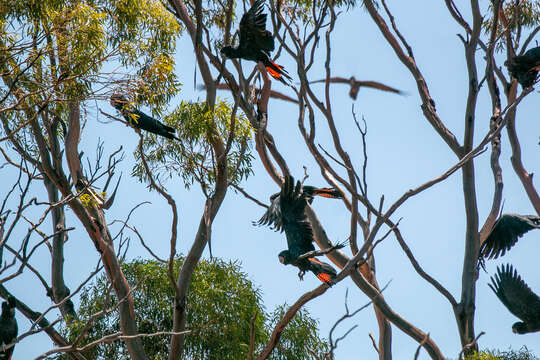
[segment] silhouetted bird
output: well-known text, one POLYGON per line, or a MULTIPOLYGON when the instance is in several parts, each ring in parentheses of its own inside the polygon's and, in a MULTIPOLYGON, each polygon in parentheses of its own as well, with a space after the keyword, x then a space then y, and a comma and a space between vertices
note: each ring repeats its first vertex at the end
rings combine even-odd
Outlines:
POLYGON ((523 322, 515 322, 512 326, 513 333, 522 334, 540 331, 540 299, 527 285, 520 277, 510 263, 497 269, 497 274, 491 278, 492 283, 488 284, 508 310, 523 322))
POLYGON ((300 258, 302 255, 315 250, 313 243, 313 231, 310 223, 306 216, 305 211, 308 201, 309 195, 303 191, 301 183, 298 181, 294 187, 294 179, 290 176, 285 178, 279 197, 279 201, 281 217, 281 223, 286 235, 288 246, 288 250, 281 251, 278 256, 280 262, 286 265, 291 264, 300 269, 299 276, 302 279, 305 272, 309 270, 313 272, 320 280, 326 283, 330 283, 337 274, 333 267, 312 257, 306 258, 300 258))
POLYGON ((535 82, 537 78, 538 72, 540 69, 540 47, 537 47, 530 49, 521 56, 516 56, 508 60, 504 63, 512 77, 516 78, 519 83, 525 88, 532 86, 535 82))
POLYGON ((226 46, 221 49, 221 54, 229 58, 241 58, 247 60, 258 62, 262 62, 271 76, 287 85, 289 84, 283 79, 292 80, 283 67, 272 62, 270 58, 269 53, 274 50, 274 40, 271 32, 265 29, 267 15, 263 13, 264 0, 256 0, 248 12, 243 15, 240 22, 240 28, 239 45, 235 48, 230 46, 226 46))
POLYGON ((140 129, 171 139, 179 140, 175 135, 175 128, 170 127, 132 107, 124 96, 117 94, 111 95, 110 103, 112 106, 121 112, 127 123, 136 128, 140 129))
MULTIPOLYGON (((263 226, 268 226, 276 231, 283 231, 281 222, 280 193, 274 193, 270 198, 271 203, 269 208, 257 222, 253 222, 253 225, 263 226)), ((343 198, 341 193, 337 189, 331 188, 318 188, 307 185, 302 187, 305 196, 309 204, 313 203, 314 196, 319 196, 323 197, 339 199, 343 198)))
MULTIPOLYGON (((292 102, 297 104, 298 100, 279 92, 272 90, 270 90, 270 97, 286 101, 292 102)), ((215 86, 219 90, 228 90, 230 89, 228 84, 224 83, 220 83, 215 86)), ((255 92, 256 93, 258 97, 261 93, 261 89, 257 88, 256 87, 255 92)), ((206 88, 204 84, 199 87, 200 90, 204 90, 206 88)))
MULTIPOLYGON (((356 80, 354 76, 348 79, 341 77, 335 77, 329 78, 329 83, 340 83, 349 84, 351 88, 349 94, 352 99, 356 100, 360 87, 366 87, 373 88, 384 91, 391 92, 402 95, 404 93, 399 90, 375 81, 362 81, 356 80)), ((320 80, 313 81, 309 83, 322 83, 326 82, 326 79, 322 79, 320 80)))
POLYGON ((17 338, 18 330, 17 322, 15 318, 15 310, 16 302, 14 297, 9 296, 7 301, 2 303, 2 311, 0 317, 0 360, 11 360, 11 356, 15 347, 13 346, 9 348, 4 351, 1 351, 2 347, 10 344, 17 338))
POLYGON ((540 217, 529 215, 507 214, 503 214, 495 223, 490 233, 480 248, 480 258, 494 259, 505 254, 510 248, 512 248, 521 236, 528 231, 536 228, 540 228, 540 217))

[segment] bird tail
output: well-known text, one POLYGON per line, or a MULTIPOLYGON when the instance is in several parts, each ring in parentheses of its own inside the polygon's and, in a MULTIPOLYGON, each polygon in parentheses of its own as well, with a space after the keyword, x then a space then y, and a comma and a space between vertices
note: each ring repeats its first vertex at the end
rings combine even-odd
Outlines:
POLYGON ((308 258, 310 265, 310 270, 316 275, 318 279, 325 283, 330 284, 337 274, 334 268, 328 264, 320 261, 315 258, 308 258))
POLYGON ((180 139, 174 134, 176 134, 176 130, 173 128, 162 123, 162 129, 165 131, 160 131, 160 135, 161 135, 169 139, 174 140, 180 141, 180 139))
POLYGON ((160 135, 167 138, 171 140, 175 140, 180 141, 180 140, 176 135, 175 137, 175 133, 174 129, 170 128, 172 131, 167 130, 169 129, 163 129, 167 131, 160 131, 159 134, 160 135))
POLYGON ((175 129, 171 127, 164 124, 163 123, 163 127, 167 132, 172 133, 174 134, 176 131, 175 129))
POLYGON ((275 79, 279 80, 281 82, 286 85, 290 85, 289 82, 293 80, 292 79, 284 68, 283 66, 278 65, 267 58, 264 62, 265 67, 270 75, 275 79))

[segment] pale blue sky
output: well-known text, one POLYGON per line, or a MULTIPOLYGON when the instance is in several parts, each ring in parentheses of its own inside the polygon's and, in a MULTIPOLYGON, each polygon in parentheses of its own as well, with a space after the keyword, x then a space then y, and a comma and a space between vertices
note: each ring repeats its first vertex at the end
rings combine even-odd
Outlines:
MULTIPOLYGON (((456 158, 423 117, 415 83, 408 71, 397 59, 365 11, 359 8, 341 16, 333 34, 333 75, 379 81, 407 92, 407 97, 362 88, 354 104, 358 115, 365 117, 368 125, 368 180, 371 201, 376 202, 383 193, 387 206, 409 189, 437 176, 456 163, 456 158)), ((388 1, 399 27, 413 48, 416 60, 426 79, 441 119, 461 142, 463 135, 464 111, 468 84, 462 43, 456 35, 463 32, 452 19, 442 1, 416 1, 388 1)), ((319 281, 309 274, 300 282, 293 267, 280 265, 276 255, 287 246, 284 235, 250 225, 263 214, 263 209, 230 190, 214 223, 212 245, 214 255, 226 259, 238 259, 253 282, 262 289, 265 304, 269 310, 284 302, 292 303, 305 292, 318 285, 319 281)), ((394 216, 394 221, 403 216, 400 230, 422 266, 445 286, 459 300, 461 288, 461 272, 464 242, 465 222, 460 171, 446 181, 433 187, 405 203, 394 216)), ((386 300, 395 311, 431 336, 448 358, 456 358, 461 348, 451 304, 418 276, 394 238, 390 236, 375 251, 379 285, 393 280, 385 293, 386 300)), ((88 122, 79 148, 92 157, 98 137, 105 141, 106 154, 123 144, 127 157, 121 165, 124 174, 115 205, 107 214, 107 219, 124 218, 132 207, 143 200, 152 202, 135 211, 131 221, 160 256, 167 257, 171 216, 167 202, 129 176, 138 139, 134 131, 118 123, 104 124, 97 122, 95 113, 89 113, 88 122)), ((524 345, 540 357, 540 334, 514 335, 510 327, 517 319, 507 311, 487 286, 489 275, 482 272, 477 284, 476 332, 486 331, 480 342, 481 348, 517 349, 524 345)), ((310 178, 305 182, 314 185, 326 185, 309 153, 297 128, 297 106, 272 99, 269 105, 269 129, 295 177, 303 176, 302 166, 307 166, 310 178)), ((349 307, 354 310, 369 300, 347 279, 306 305, 311 314, 320 321, 320 332, 325 337, 336 319, 342 315, 345 291, 349 287, 349 307)), ((540 155, 538 117, 539 94, 535 91, 523 101, 518 110, 517 123, 526 169, 530 172, 540 172, 540 155)), ((168 181, 168 189, 175 197, 180 209, 178 250, 185 253, 192 241, 204 206, 200 190, 195 186, 188 192, 179 179, 168 181)), ((336 359, 376 359, 368 333, 379 334, 372 308, 368 308, 346 323, 338 333, 342 333, 354 324, 360 325, 339 345, 336 359)), ((531 231, 504 258, 486 264, 489 274, 493 274, 497 264, 511 262, 535 293, 540 294, 537 258, 540 251, 539 232, 531 231)), ((66 247, 66 282, 72 289, 85 278, 98 259, 94 246, 84 232, 72 232, 66 247)), ((345 147, 359 168, 362 160, 361 143, 351 116, 351 101, 347 85, 333 85, 332 90, 333 111, 345 147)), ((503 130, 501 164, 503 168, 505 212, 535 214, 510 163, 510 148, 503 130)), ((332 241, 347 239, 349 230, 349 213, 340 201, 317 199, 313 205, 332 241)), ((190 41, 183 39, 178 43, 177 70, 184 89, 170 107, 182 100, 203 100, 204 94, 193 89, 194 60, 190 41)), ((480 221, 484 221, 491 206, 493 184, 488 151, 475 160, 480 221)), ((268 177, 257 157, 254 162, 254 175, 242 184, 249 193, 264 201, 279 188, 268 177)), ((5 286, 36 310, 45 310, 50 304, 43 304, 44 294, 35 292, 36 282, 25 272, 25 282, 13 281, 5 286)), ((29 359, 53 347, 46 336, 25 338, 15 349, 14 360, 29 359)), ((488 132, 491 105, 487 89, 484 85, 478 101, 475 143, 488 132)), ((393 355, 395 359, 412 358, 418 344, 393 326, 393 355)), ((316 140, 327 149, 333 149, 324 122, 319 116, 316 140)), ((128 255, 129 259, 148 256, 134 237, 128 255)), ((320 61, 310 73, 312 80, 324 77, 324 58, 321 51, 320 61)), ((292 60, 284 52, 279 60, 297 81, 292 60)), ((43 251, 34 262, 48 269, 48 255, 43 251)), ((27 330, 30 322, 18 315, 20 333, 27 330)), ((470 18, 467 2, 457 1, 465 18, 470 18)), ((273 89, 291 94, 291 90, 274 81, 273 89)), ((484 72, 483 55, 478 52, 479 74, 484 72)), ((110 114, 114 111, 105 101, 99 107, 110 114)), ((244 62, 244 70, 252 70, 253 63, 244 62)), ((38 183, 39 196, 44 197, 43 187, 38 183)), ((485 0, 480 2, 484 9, 489 2, 485 0)), ((220 92, 218 96, 227 97, 227 92, 220 92)), ((428 356, 423 350, 420 359, 428 356)), ((67 225, 79 226, 76 221, 67 225)))

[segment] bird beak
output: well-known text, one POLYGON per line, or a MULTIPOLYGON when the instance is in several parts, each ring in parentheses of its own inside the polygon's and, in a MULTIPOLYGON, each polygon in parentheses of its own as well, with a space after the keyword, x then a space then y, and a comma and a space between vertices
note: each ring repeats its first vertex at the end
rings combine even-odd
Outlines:
POLYGON ((280 263, 284 264, 284 258, 282 256, 278 256, 278 258, 280 262, 280 263))

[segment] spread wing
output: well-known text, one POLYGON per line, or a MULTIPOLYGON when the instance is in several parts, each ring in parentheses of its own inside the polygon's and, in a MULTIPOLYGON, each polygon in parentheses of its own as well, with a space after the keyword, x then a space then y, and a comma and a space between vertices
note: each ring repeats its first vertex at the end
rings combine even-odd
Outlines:
POLYGON ((497 274, 491 278, 492 283, 488 284, 508 310, 523 321, 527 323, 536 323, 540 322, 540 299, 527 285, 520 277, 515 269, 509 263, 501 268, 497 267, 497 274))
MULTIPOLYGON (((295 103, 298 103, 298 100, 291 97, 282 93, 272 90, 270 90, 270 97, 278 99, 295 103)), ((216 89, 221 90, 229 90, 230 88, 228 84, 224 83, 220 83, 216 85, 216 89)), ((259 94, 261 93, 261 89, 256 87, 255 91, 258 95, 259 94)), ((198 87, 201 89, 205 89, 205 87, 206 86, 202 85, 198 87)))
MULTIPOLYGON (((357 81, 352 77, 348 79, 341 77, 333 77, 328 79, 329 82, 334 83, 343 83, 352 85, 349 94, 352 99, 356 99, 360 87, 365 87, 374 88, 379 90, 391 92, 399 94, 403 94, 403 92, 397 89, 375 81, 357 81)), ((326 79, 319 80, 313 81, 310 83, 317 83, 326 82, 326 79)))
POLYGON ((376 81, 358 81, 359 85, 362 86, 378 89, 384 91, 392 92, 395 93, 400 94, 403 92, 399 90, 376 81))
POLYGON ((274 194, 271 198, 271 202, 270 206, 267 210, 259 220, 253 223, 253 225, 264 226, 268 226, 272 229, 276 231, 283 231, 281 217, 280 199, 279 194, 274 194))
POLYGON ((492 259, 497 258, 505 254, 509 249, 513 247, 520 237, 525 233, 534 228, 540 228, 540 218, 535 216, 527 215, 507 214, 503 214, 495 223, 492 230, 481 247, 480 252, 480 256, 492 259))
MULTIPOLYGON (((341 77, 333 77, 329 78, 329 80, 330 83, 350 83, 350 79, 345 78, 341 77)), ((310 82, 311 83, 322 83, 326 82, 326 79, 321 79, 319 80, 318 80, 310 82)))
POLYGON ((248 12, 243 15, 240 22, 240 29, 239 48, 260 49, 268 52, 274 50, 274 44, 272 34, 265 29, 267 15, 263 12, 265 0, 256 0, 248 12))
POLYGON ((289 251, 295 258, 307 252, 315 250, 313 243, 313 231, 310 223, 305 214, 305 209, 307 205, 306 195, 302 192, 302 184, 298 181, 294 187, 294 179, 290 176, 285 178, 280 195, 280 205, 283 228, 286 234, 289 251))
MULTIPOLYGON (((270 90, 270 97, 286 101, 292 102, 298 104, 298 100, 291 97, 282 93, 272 90, 270 90)), ((261 89, 256 89, 256 93, 260 95, 261 89)))

